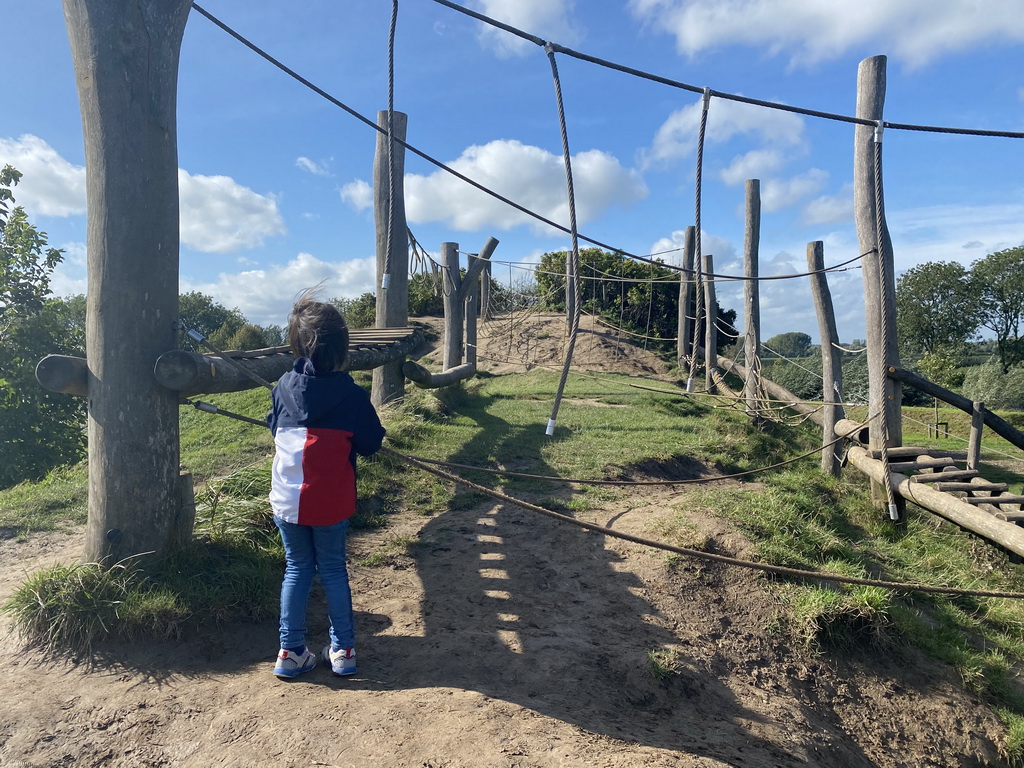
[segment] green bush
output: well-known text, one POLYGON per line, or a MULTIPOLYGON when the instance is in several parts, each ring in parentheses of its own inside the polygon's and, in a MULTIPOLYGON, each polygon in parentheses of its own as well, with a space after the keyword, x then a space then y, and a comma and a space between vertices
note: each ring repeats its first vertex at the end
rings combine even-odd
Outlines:
POLYGON ((1020 366, 1012 367, 1005 375, 998 363, 992 362, 967 369, 964 379, 963 394, 975 401, 984 402, 988 407, 1018 410, 1024 410, 1024 367, 1020 366))

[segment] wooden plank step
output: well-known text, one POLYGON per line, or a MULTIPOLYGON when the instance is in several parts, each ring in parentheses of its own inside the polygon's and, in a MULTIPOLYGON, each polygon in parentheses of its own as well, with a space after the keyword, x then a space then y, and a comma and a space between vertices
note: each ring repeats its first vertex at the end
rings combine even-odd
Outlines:
POLYGON ((961 499, 970 504, 990 504, 994 506, 1009 505, 1017 505, 1024 504, 1024 496, 1014 495, 1008 495, 1004 496, 978 497, 968 497, 961 499))
POLYGON ((939 482, 934 485, 935 490, 947 492, 956 492, 961 491, 965 492, 980 491, 985 491, 999 493, 1008 491, 1009 487, 1007 483, 997 483, 981 482, 977 483, 963 482, 939 482))
POLYGON ((1000 511, 995 513, 995 517, 1002 520, 1020 525, 1020 524, 1024 523, 1024 512, 1018 512, 1000 511))
POLYGON ((911 482, 933 483, 946 481, 965 480, 980 476, 976 470, 957 470, 955 471, 946 471, 915 475, 910 478, 911 482))
POLYGON ((949 466, 954 468, 955 464, 954 459, 947 457, 941 458, 929 458, 919 459, 915 461, 901 462, 889 462, 889 470, 895 472, 906 472, 924 469, 937 469, 949 466))
MULTIPOLYGON (((920 456, 926 456, 934 458, 939 458, 946 457, 955 459, 965 461, 967 457, 967 450, 950 450, 922 447, 903 446, 886 449, 886 453, 889 459, 912 458, 916 458, 920 456)), ((873 450, 868 453, 873 458, 879 460, 882 458, 882 451, 878 450, 873 450)))

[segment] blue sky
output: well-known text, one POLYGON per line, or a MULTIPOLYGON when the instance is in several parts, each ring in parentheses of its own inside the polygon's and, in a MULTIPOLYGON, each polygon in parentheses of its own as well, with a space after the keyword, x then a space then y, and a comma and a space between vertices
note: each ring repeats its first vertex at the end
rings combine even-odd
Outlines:
MULTIPOLYGON (((847 115, 854 114, 857 62, 871 55, 888 55, 887 121, 1024 132, 1024 17, 1018 0, 859 0, 461 0, 465 6, 576 50, 702 87, 847 115)), ((178 130, 182 220, 180 290, 201 290, 259 323, 282 323, 297 292, 326 279, 328 295, 352 297, 373 289, 374 227, 368 197, 376 133, 261 59, 195 12, 186 26, 179 73, 178 130)), ((550 67, 544 50, 429 0, 401 0, 395 58, 395 108, 409 114, 409 143, 540 214, 567 223, 562 150, 550 67)), ((853 125, 712 100, 703 168, 703 245, 720 273, 742 273, 744 179, 759 178, 762 187, 761 274, 804 272, 807 241, 824 240, 826 264, 837 264, 859 255, 852 210, 853 125)), ((559 55, 581 233, 633 253, 646 254, 675 247, 694 218, 694 168, 700 96, 559 55)), ((4 2, 0 22, 6 31, 7 76, 0 81, 0 159, 25 173, 16 200, 66 255, 53 284, 61 295, 85 291, 85 176, 82 131, 67 35, 60 2, 4 2)), ((898 272, 925 261, 972 262, 996 250, 1024 243, 1024 140, 888 131, 884 140, 886 204, 898 272)), ((384 1, 273 3, 262 0, 202 0, 203 7, 306 78, 372 120, 387 104, 388 35, 392 3, 384 1)), ((491 235, 498 239, 496 278, 521 280, 542 253, 568 247, 568 237, 507 208, 412 155, 405 166, 409 228, 432 254, 447 240, 475 253, 491 235)), ((763 334, 800 330, 818 338, 807 279, 765 282, 761 289, 763 334)), ((862 283, 857 270, 829 276, 843 339, 864 338, 862 283)), ((740 283, 721 283, 719 301, 743 314, 740 283)))

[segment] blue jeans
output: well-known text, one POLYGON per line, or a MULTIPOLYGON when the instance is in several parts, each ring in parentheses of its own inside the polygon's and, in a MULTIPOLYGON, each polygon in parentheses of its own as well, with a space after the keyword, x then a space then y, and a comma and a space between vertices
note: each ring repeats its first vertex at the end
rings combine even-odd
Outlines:
POLYGON ((326 526, 311 526, 287 522, 275 516, 274 519, 280 531, 286 555, 286 566, 281 593, 280 641, 281 648, 296 648, 305 644, 307 603, 314 575, 318 573, 325 594, 331 626, 330 637, 333 649, 354 647, 354 623, 351 595, 346 564, 346 540, 348 520, 326 526))

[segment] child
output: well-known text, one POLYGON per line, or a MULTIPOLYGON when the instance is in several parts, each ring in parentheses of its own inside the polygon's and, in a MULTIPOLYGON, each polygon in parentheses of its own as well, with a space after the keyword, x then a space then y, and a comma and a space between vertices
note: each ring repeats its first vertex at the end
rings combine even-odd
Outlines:
POLYGON ((307 602, 314 574, 318 573, 325 594, 330 622, 330 645, 323 648, 322 657, 338 677, 356 673, 352 601, 346 565, 345 547, 348 519, 356 512, 356 454, 367 456, 379 451, 385 432, 367 394, 343 369, 347 360, 349 333, 343 317, 334 305, 314 300, 311 289, 302 294, 289 315, 289 344, 295 359, 293 370, 283 375, 272 393, 273 408, 267 419, 275 441, 270 501, 286 552, 286 567, 281 593, 280 650, 273 673, 281 679, 294 678, 316 667, 317 656, 305 646, 307 602))

